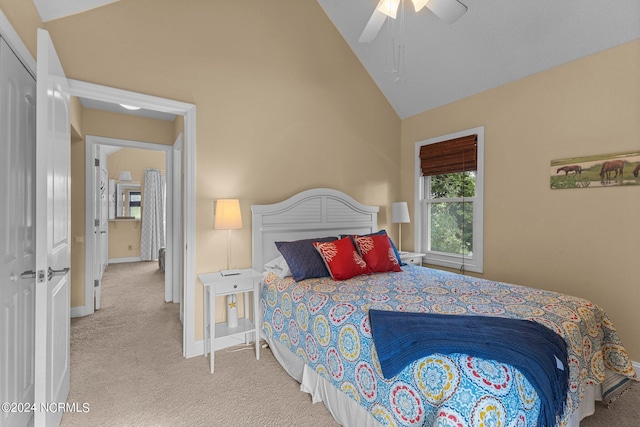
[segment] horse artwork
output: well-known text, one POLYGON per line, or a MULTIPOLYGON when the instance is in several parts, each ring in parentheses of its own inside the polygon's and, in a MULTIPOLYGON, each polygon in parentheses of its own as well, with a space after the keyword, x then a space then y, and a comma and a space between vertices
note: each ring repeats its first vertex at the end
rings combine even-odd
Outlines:
POLYGON ((614 180, 618 178, 618 172, 621 180, 623 176, 624 164, 624 160, 614 160, 612 161, 605 161, 603 164, 599 175, 602 181, 604 181, 606 175, 606 180, 611 180, 611 173, 615 172, 613 179, 614 180))
POLYGON ((577 174, 581 174, 582 172, 582 167, 579 165, 572 165, 568 166, 564 166, 557 169, 556 173, 565 172, 565 176, 569 174, 569 172, 573 172, 577 174))
POLYGON ((640 185, 640 149, 639 151, 583 156, 554 160, 550 161, 550 189, 586 188, 628 186, 640 185))

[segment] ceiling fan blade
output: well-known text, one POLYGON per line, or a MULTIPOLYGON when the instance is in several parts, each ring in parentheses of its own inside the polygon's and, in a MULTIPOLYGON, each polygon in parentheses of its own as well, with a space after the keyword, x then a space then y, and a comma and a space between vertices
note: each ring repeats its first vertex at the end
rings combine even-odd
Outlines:
POLYGON ((362 43, 369 43, 373 41, 377 36, 379 32, 387 17, 388 16, 381 12, 376 9, 373 13, 367 24, 364 29, 358 41, 362 43))
POLYGON ((451 24, 457 20, 467 12, 467 6, 456 0, 429 0, 426 5, 435 15, 448 24, 451 24))

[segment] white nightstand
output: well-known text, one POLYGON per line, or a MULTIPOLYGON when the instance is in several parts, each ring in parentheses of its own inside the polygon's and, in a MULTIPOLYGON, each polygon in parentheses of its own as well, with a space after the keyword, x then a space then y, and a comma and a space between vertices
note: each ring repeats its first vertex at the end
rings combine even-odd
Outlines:
POLYGON ((421 266, 422 264, 422 258, 427 255, 423 253, 409 252, 400 252, 400 257, 403 262, 407 264, 409 264, 421 266))
POLYGON ((259 360, 259 301, 261 274, 253 269, 240 269, 239 274, 228 276, 222 276, 220 272, 203 274, 198 276, 204 287, 204 357, 210 352, 210 372, 214 373, 214 358, 215 340, 224 337, 232 337, 237 336, 244 337, 247 344, 249 339, 248 334, 253 332, 256 340, 256 359, 259 360), (234 328, 229 328, 226 322, 215 324, 215 297, 243 292, 244 296, 245 317, 238 320, 238 326, 234 328), (253 292, 253 314, 251 320, 248 313, 250 292, 253 292))

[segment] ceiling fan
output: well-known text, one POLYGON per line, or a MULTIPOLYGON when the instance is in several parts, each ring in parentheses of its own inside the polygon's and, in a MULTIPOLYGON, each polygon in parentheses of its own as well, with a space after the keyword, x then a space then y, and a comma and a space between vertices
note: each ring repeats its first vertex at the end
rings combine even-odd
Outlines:
MULTIPOLYGON (((367 43, 372 42, 376 37, 385 21, 388 17, 395 19, 401 0, 380 0, 378 4, 360 37, 358 42, 367 43)), ((467 6, 461 3, 457 0, 412 0, 416 12, 420 11, 425 6, 446 23, 451 24, 460 18, 467 10, 467 6)))

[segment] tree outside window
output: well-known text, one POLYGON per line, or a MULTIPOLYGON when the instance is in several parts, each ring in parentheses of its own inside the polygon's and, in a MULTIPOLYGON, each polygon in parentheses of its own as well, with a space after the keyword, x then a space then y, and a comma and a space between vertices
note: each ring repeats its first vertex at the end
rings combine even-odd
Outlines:
POLYGON ((430 250, 447 253, 468 256, 472 255, 473 249, 473 201, 464 200, 475 196, 475 171, 464 172, 428 177, 428 198, 433 201, 428 212, 430 229, 430 250))

